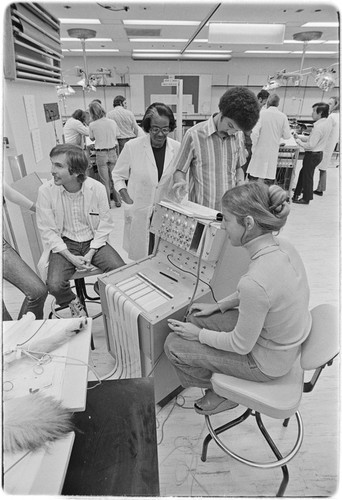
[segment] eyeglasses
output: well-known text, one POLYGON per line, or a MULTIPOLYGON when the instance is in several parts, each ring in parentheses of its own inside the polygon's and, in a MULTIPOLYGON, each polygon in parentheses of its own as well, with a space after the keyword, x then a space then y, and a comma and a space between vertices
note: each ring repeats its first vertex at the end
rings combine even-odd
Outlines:
POLYGON ((161 127, 152 126, 150 129, 150 131, 154 134, 159 134, 157 133, 161 132, 165 135, 169 133, 170 132, 170 128, 169 127, 165 127, 159 128, 161 127))

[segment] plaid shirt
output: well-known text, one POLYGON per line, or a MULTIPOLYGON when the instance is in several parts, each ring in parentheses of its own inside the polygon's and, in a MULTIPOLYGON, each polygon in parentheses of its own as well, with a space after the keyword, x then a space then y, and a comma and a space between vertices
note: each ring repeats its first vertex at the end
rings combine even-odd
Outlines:
POLYGON ((246 152, 244 142, 244 134, 241 132, 221 138, 217 131, 213 118, 214 114, 206 121, 197 124, 192 127, 185 133, 180 150, 175 161, 175 169, 185 173, 189 172, 189 200, 196 203, 221 211, 221 200, 224 193, 229 189, 235 186, 236 178, 236 170, 246 163, 246 152))

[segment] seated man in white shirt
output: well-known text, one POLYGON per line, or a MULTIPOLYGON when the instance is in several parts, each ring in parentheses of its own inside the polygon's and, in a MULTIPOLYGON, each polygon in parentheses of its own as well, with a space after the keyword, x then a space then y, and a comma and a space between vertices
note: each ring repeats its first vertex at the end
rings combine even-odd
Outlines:
POLYGON ((85 316, 86 312, 77 296, 72 292, 69 281, 76 270, 87 271, 93 266, 97 267, 103 272, 108 272, 125 264, 121 257, 108 243, 109 235, 113 229, 105 188, 100 182, 86 176, 89 161, 86 152, 78 146, 67 144, 54 146, 50 153, 51 168, 53 179, 40 186, 37 203, 37 223, 40 231, 44 249, 43 254, 38 265, 43 278, 46 278, 48 290, 55 298, 59 306, 69 306, 73 317, 85 316))

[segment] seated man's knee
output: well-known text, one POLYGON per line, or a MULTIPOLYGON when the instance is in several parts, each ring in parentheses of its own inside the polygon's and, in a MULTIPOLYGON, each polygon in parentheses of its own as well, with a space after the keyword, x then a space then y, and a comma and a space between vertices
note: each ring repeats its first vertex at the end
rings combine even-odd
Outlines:
POLYGON ((47 283, 47 288, 49 293, 54 296, 60 292, 63 286, 63 281, 59 279, 57 278, 59 277, 56 277, 52 278, 48 278, 47 283))

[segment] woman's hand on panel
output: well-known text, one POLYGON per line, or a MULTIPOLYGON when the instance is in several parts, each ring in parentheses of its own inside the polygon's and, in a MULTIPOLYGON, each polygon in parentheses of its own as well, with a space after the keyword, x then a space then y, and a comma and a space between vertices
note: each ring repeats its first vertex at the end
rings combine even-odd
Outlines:
POLYGON ((194 303, 190 306, 189 311, 189 315, 191 312, 195 316, 208 316, 212 314, 220 311, 218 304, 214 303, 194 303))
POLYGON ((199 335, 201 328, 198 327, 189 322, 183 322, 170 318, 169 317, 168 324, 172 331, 184 339, 190 341, 194 341, 199 339, 199 335))

